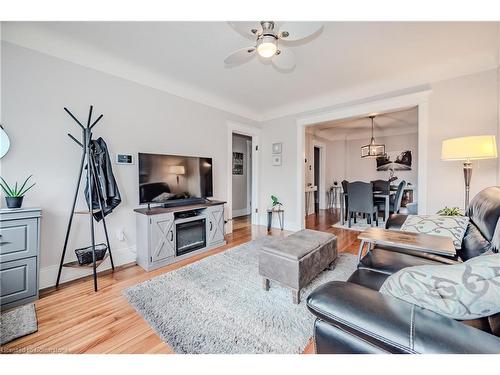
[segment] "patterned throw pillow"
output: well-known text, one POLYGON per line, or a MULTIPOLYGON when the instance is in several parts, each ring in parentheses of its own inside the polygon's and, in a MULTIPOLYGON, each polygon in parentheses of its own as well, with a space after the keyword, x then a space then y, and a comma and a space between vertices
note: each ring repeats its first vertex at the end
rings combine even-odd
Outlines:
POLYGON ((450 237, 453 241, 455 248, 460 250, 462 241, 469 222, 469 217, 465 216, 451 216, 429 215, 409 215, 401 227, 402 231, 417 233, 422 233, 450 237))
POLYGON ((409 267, 401 270, 387 278, 381 288, 380 292, 433 311, 453 319, 464 320, 486 317, 500 312, 500 253, 491 255, 484 255, 472 258, 465 262, 451 265, 429 265, 409 267))

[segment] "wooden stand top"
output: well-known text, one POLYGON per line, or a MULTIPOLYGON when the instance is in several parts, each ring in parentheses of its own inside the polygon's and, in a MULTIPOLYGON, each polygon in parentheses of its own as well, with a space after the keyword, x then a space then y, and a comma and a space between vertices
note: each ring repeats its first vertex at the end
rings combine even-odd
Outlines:
POLYGON ((358 239, 375 244, 382 245, 399 247, 404 249, 420 251, 447 256, 456 256, 456 251, 452 239, 448 237, 426 234, 401 231, 389 230, 378 228, 369 228, 359 234, 358 239))
POLYGON ((170 207, 153 207, 149 209, 147 208, 140 208, 134 209, 135 212, 140 214, 147 215, 156 215, 166 213, 178 212, 191 210, 210 207, 211 206, 222 205, 226 203, 225 201, 219 201, 211 200, 213 201, 208 201, 204 203, 186 205, 182 205, 170 207))

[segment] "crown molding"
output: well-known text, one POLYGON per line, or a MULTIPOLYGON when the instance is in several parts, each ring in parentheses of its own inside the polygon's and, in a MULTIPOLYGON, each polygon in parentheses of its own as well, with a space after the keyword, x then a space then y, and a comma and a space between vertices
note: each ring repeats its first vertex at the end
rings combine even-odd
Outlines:
POLYGON ((451 62, 419 72, 414 75, 403 75, 371 82, 355 87, 350 87, 343 89, 337 88, 333 91, 286 104, 267 110, 261 110, 244 105, 231 99, 193 85, 188 84, 162 72, 158 72, 116 57, 102 49, 73 39, 63 34, 52 32, 42 27, 27 23, 20 22, 12 23, 1 22, 0 38, 7 42, 108 74, 149 87, 210 107, 260 123, 264 123, 280 118, 291 116, 306 116, 330 108, 335 108, 356 102, 361 102, 360 98, 374 98, 383 93, 403 92, 402 88, 412 88, 459 77, 483 72, 499 68, 499 61, 485 61, 473 60, 466 66, 455 65, 451 62))
POLYGON ((312 97, 306 100, 302 100, 277 107, 272 110, 263 112, 259 121, 266 122, 281 118, 292 116, 299 117, 310 115, 325 110, 329 108, 334 109, 380 98, 387 96, 395 96, 413 92, 416 90, 430 90, 433 83, 449 80, 498 69, 497 63, 487 61, 475 63, 473 68, 467 69, 450 69, 444 74, 429 73, 429 74, 422 73, 416 78, 397 77, 369 83, 365 85, 346 89, 340 92, 338 90, 312 97))
POLYGON ((25 24, 18 22, 14 24, 7 24, 2 21, 0 36, 2 41, 26 48, 82 66, 171 94, 188 100, 257 122, 261 120, 259 113, 236 102, 178 80, 163 73, 157 72, 121 59, 94 46, 73 39, 59 33, 54 33, 41 27, 37 27, 32 24, 25 24))

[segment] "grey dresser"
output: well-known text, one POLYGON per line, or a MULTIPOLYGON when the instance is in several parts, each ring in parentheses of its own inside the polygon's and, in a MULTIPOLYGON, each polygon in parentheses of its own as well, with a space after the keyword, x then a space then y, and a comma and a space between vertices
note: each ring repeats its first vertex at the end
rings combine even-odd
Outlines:
POLYGON ((1 309, 3 310, 33 301, 38 298, 39 260, 40 238, 40 231, 41 209, 37 208, 24 208, 20 209, 0 209, 0 297, 1 309))

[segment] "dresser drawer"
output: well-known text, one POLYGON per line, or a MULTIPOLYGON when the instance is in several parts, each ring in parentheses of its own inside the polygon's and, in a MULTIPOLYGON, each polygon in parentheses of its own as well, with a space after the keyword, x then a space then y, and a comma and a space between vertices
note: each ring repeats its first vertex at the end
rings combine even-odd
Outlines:
POLYGON ((2 306, 6 304, 26 298, 34 296, 37 294, 37 256, 8 262, 0 263, 0 300, 2 306))
POLYGON ((0 225, 0 262, 6 262, 18 259, 31 257, 37 255, 38 231, 38 227, 37 223, 38 219, 34 218, 28 219, 12 220, 1 222, 0 225))

